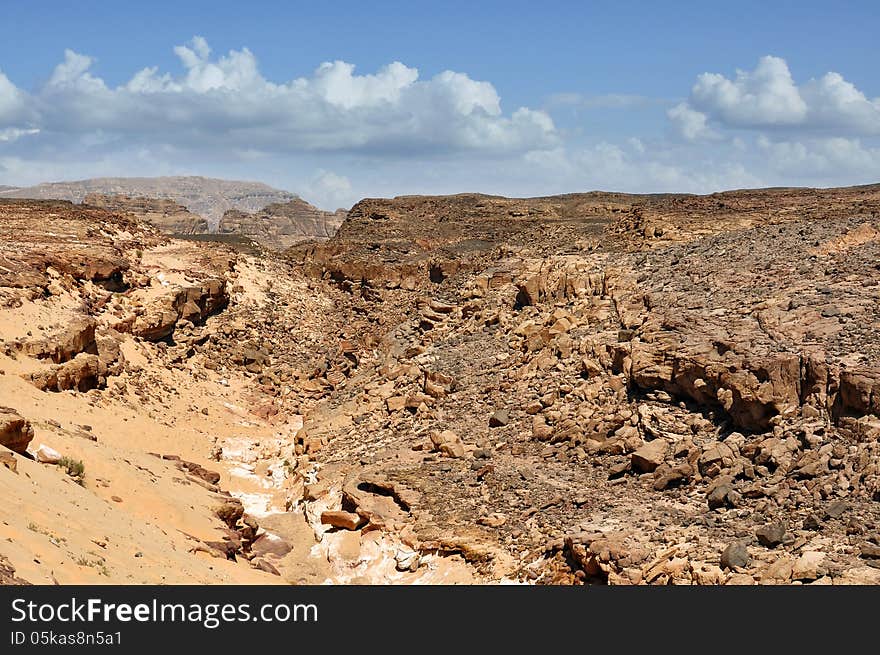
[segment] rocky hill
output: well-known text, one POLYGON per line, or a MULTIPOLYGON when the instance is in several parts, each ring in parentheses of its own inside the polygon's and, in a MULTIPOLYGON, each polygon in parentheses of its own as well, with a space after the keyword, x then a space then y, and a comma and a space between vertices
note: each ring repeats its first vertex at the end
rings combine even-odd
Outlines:
POLYGON ((139 178, 135 177, 99 178, 65 182, 48 183, 6 191, 0 190, 0 197, 67 200, 81 203, 89 193, 170 199, 184 206, 191 212, 207 219, 214 229, 226 210, 235 209, 254 212, 272 203, 285 202, 296 198, 296 194, 275 189, 263 183, 217 179, 194 176, 169 177, 139 178))
POLYGON ((238 234, 249 237, 269 248, 276 250, 283 250, 301 241, 326 240, 333 236, 347 215, 343 209, 332 212, 323 211, 298 198, 284 203, 273 203, 254 213, 237 210, 227 210, 221 219, 218 228, 219 233, 238 234))
POLYGON ((477 195, 367 199, 355 205, 333 238, 255 254, 218 244, 178 240, 106 209, 53 202, 0 200, 0 444, 0 572, 9 582, 204 582, 461 583, 515 581, 543 584, 880 584, 880 185, 839 189, 769 189, 698 196, 589 194, 519 200, 477 195))
POLYGON ((208 233, 209 228, 207 220, 189 211, 183 206, 173 200, 90 193, 83 200, 83 204, 104 208, 118 214, 130 214, 155 226, 165 233, 183 235, 204 234, 208 233))

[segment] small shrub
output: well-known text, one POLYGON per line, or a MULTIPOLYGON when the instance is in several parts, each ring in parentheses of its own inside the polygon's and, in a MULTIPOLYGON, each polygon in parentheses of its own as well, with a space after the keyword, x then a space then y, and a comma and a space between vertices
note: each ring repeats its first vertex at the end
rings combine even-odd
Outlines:
POLYGON ((109 577, 110 573, 103 560, 95 559, 96 560, 91 560, 85 557, 79 557, 75 562, 80 566, 85 566, 94 568, 102 575, 109 577))
POLYGON ((84 476, 84 465, 82 461, 65 456, 59 460, 58 465, 66 470, 67 474, 81 481, 84 476))

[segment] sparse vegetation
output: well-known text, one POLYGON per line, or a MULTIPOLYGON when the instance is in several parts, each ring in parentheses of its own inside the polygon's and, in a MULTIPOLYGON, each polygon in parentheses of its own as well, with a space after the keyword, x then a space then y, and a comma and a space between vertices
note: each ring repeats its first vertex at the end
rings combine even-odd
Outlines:
POLYGON ((76 564, 80 566, 85 566, 94 568, 102 575, 109 577, 110 573, 103 560, 95 559, 89 559, 84 556, 82 556, 76 559, 76 564))
POLYGON ((81 485, 84 477, 84 465, 81 460, 77 460, 67 456, 63 456, 59 461, 58 466, 66 470, 68 475, 76 479, 81 485))
POLYGON ((57 535, 49 529, 40 526, 33 522, 29 522, 27 527, 30 531, 47 536, 52 544, 60 547, 61 543, 66 543, 67 539, 65 537, 57 535))

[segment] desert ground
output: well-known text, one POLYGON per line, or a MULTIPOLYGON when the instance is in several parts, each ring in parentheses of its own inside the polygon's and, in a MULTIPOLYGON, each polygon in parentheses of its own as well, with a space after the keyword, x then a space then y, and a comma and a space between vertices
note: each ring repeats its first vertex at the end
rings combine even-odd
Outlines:
POLYGON ((259 227, 237 241, 166 234, 157 215, 173 216, 173 226, 196 224, 183 208, 141 203, 154 221, 107 201, 0 200, 0 583, 42 584, 880 584, 880 185, 834 189, 763 189, 700 196, 599 193, 520 199, 470 194, 361 200, 346 214, 310 214, 308 233, 286 209, 234 218, 259 227), (273 215, 284 216, 287 241, 270 225, 273 215))

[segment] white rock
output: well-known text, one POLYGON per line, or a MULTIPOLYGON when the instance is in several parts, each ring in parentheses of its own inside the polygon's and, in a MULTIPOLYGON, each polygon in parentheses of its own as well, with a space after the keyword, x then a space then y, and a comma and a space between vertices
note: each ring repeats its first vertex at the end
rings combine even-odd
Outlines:
POLYGON ((417 552, 407 549, 399 548, 395 555, 396 565, 397 571, 414 571, 418 569, 419 563, 419 555, 417 552))
POLYGON ((63 456, 60 453, 52 448, 44 444, 40 444, 34 454, 35 457, 38 462, 50 464, 58 464, 63 456))

